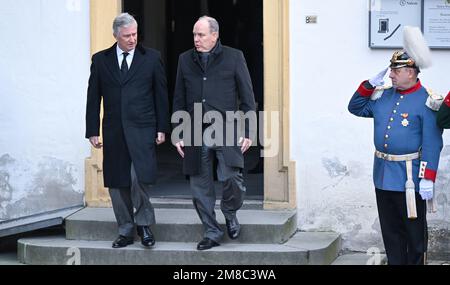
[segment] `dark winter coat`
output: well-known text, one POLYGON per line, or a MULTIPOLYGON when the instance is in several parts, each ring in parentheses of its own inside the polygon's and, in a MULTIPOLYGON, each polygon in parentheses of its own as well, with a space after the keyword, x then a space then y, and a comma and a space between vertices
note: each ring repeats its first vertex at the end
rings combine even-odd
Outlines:
MULTIPOLYGON (((186 111, 190 114, 193 122, 197 127, 201 127, 202 123, 201 121, 194 119, 194 103, 202 104, 203 111, 217 111, 225 117, 225 112, 230 111, 235 112, 240 110, 246 113, 249 111, 255 111, 255 103, 251 79, 248 70, 244 56, 242 51, 222 45, 219 41, 211 53, 206 68, 203 67, 198 53, 193 49, 187 51, 180 55, 178 65, 177 76, 174 96, 173 109, 174 112, 181 110, 186 111)), ((190 145, 185 147, 185 157, 183 163, 183 172, 187 175, 194 175, 199 174, 201 149, 199 146, 195 146, 191 140, 190 145)), ((223 147, 223 151, 226 165, 232 167, 244 168, 244 160, 243 155, 237 142, 239 138, 234 135, 234 146, 227 146, 223 147)), ((249 138, 249 132, 253 132, 257 130, 249 130, 249 125, 246 123, 245 137, 249 138)), ((193 139, 194 130, 191 130, 192 138, 193 139)), ((223 130, 227 129, 224 124, 223 130)))
POLYGON ((159 52, 138 45, 135 51, 132 63, 129 70, 124 78, 121 77, 115 45, 110 48, 96 53, 92 58, 91 70, 87 98, 86 125, 86 137, 99 136, 100 122, 100 108, 102 98, 104 113, 102 123, 103 147, 103 171, 105 187, 116 188, 123 188, 130 187, 131 180, 130 175, 131 163, 133 163, 139 182, 150 184, 155 183, 156 173, 155 140, 158 132, 170 133, 166 76, 159 52))

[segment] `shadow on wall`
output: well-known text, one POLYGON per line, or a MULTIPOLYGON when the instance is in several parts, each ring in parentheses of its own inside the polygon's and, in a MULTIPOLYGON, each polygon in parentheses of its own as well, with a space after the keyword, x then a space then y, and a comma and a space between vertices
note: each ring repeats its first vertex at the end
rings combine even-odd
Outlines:
POLYGON ((74 176, 75 170, 72 164, 61 160, 49 157, 45 157, 35 166, 24 163, 20 163, 8 154, 4 154, 0 158, 0 220, 8 220, 32 215, 83 204, 83 193, 80 193, 75 190, 77 180, 74 176), (26 186, 22 187, 15 186, 19 183, 26 186))

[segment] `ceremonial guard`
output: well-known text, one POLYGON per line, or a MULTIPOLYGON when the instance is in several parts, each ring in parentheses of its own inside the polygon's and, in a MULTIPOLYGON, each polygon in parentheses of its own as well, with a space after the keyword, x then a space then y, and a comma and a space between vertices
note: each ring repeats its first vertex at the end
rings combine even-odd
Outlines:
POLYGON ((438 126, 445 129, 449 129, 450 127, 450 91, 444 100, 444 102, 441 106, 437 114, 437 122, 438 126))
POLYGON ((369 80, 362 83, 351 99, 348 108, 351 113, 359 117, 374 118, 374 139, 375 149, 373 175, 378 211, 383 239, 389 264, 424 264, 427 247, 427 241, 426 200, 432 200, 440 153, 443 144, 442 137, 442 130, 436 125, 436 112, 431 108, 437 109, 432 99, 418 78, 419 68, 428 66, 422 55, 414 58, 408 54, 418 54, 414 48, 405 44, 405 48, 414 49, 411 53, 404 50, 395 52, 390 62, 390 77, 393 87, 384 87, 384 77, 387 72, 388 67, 369 80))

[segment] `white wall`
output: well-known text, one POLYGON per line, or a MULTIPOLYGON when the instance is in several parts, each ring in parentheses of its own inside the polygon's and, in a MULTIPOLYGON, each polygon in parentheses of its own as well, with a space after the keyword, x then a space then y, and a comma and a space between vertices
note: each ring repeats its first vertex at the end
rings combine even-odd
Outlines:
POLYGON ((2 33, 2 43, 0 47, 0 201, 0 220, 33 214, 83 203, 84 181, 84 160, 89 154, 89 147, 84 138, 84 120, 87 82, 89 74, 90 55, 89 0, 16 0, 2 1, 0 12, 0 29, 2 33))
MULTIPOLYGON (((299 227, 303 230, 333 230, 343 234, 345 249, 365 251, 370 247, 375 246, 382 248, 381 236, 372 181, 373 145, 372 120, 354 117, 346 110, 349 100, 361 82, 387 66, 394 50, 371 50, 368 46, 368 1, 358 0, 334 1, 290 0, 291 65, 291 121, 299 123, 292 124, 291 158, 297 162, 297 191, 299 214, 299 227), (318 15, 318 24, 305 24, 306 15, 318 15)), ((448 210, 450 194, 449 184, 450 174, 450 131, 445 134, 445 147, 441 160, 441 170, 438 174, 439 213, 429 216, 430 222, 445 227, 445 221, 450 221, 448 210)), ((450 50, 440 51, 432 50, 434 64, 432 68, 423 71, 420 76, 423 84, 445 95, 450 89, 450 83, 448 79, 450 72, 450 50)))

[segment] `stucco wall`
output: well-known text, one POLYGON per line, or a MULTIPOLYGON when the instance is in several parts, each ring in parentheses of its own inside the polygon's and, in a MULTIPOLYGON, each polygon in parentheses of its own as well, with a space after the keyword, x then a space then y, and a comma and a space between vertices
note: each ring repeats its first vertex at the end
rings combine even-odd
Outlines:
POLYGON ((0 11, 0 28, 2 32, 2 43, 0 47, 0 214, 0 221, 82 204, 84 188, 84 160, 89 154, 89 146, 84 139, 84 121, 86 90, 90 60, 89 31, 89 0, 16 0, 3 2, 0 11))
MULTIPOLYGON (((297 163, 297 191, 299 215, 299 227, 303 230, 332 230, 342 233, 345 249, 364 251, 371 247, 383 248, 376 207, 374 188, 372 183, 373 143, 373 131, 372 120, 354 117, 347 110, 348 101, 360 83, 386 67, 394 50, 371 50, 368 46, 368 1, 357 0, 337 1, 291 0, 290 5, 290 13, 291 53, 290 57, 291 85, 291 121, 296 122, 291 128, 292 138, 291 144, 292 157, 297 163), (318 24, 305 24, 306 15, 318 15, 318 24)), ((433 229, 444 236, 450 221, 450 130, 444 134, 445 147, 442 153, 437 185, 438 213, 428 216, 433 229)), ((450 82, 446 79, 450 73, 450 50, 432 50, 434 65, 420 74, 423 85, 446 95, 450 87, 450 82)), ((436 241, 431 241, 433 247, 439 246, 436 241)))

